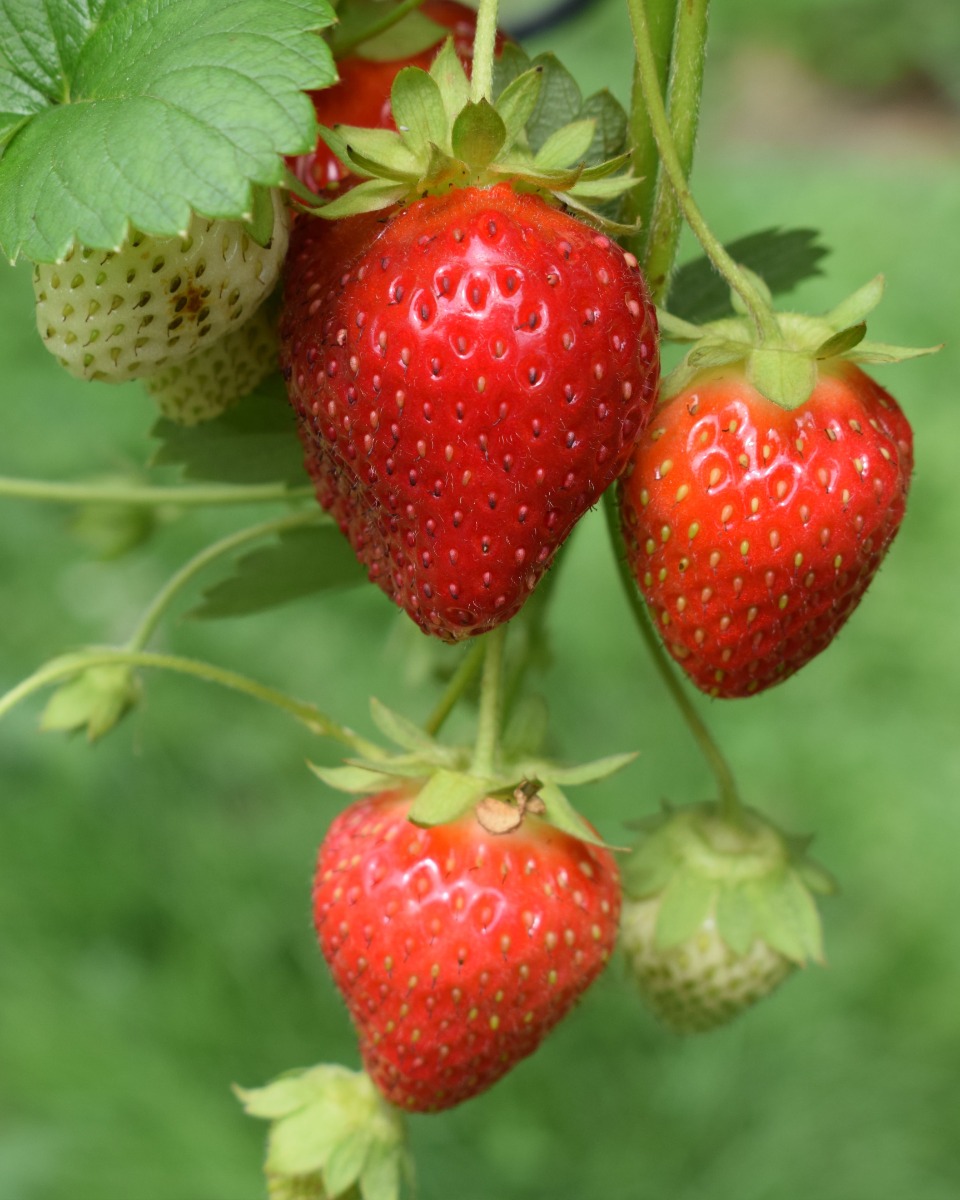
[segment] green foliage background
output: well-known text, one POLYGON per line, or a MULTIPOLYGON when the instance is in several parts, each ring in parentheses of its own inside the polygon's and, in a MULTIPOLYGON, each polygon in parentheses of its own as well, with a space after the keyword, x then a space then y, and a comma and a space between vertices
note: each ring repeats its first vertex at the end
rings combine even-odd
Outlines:
MULTIPOLYGON (((745 797, 794 830, 816 831, 818 855, 844 885, 826 909, 828 970, 809 969, 740 1023, 701 1040, 677 1041, 652 1025, 614 966, 541 1051, 487 1095, 452 1113, 411 1123, 423 1198, 669 1200, 955 1200, 960 1184, 955 1142, 960 1070, 958 875, 960 808, 957 558, 955 343, 939 356, 881 372, 915 424, 917 470, 907 521, 880 577, 836 647, 783 687, 750 702, 703 705, 740 776, 745 797)), ((151 676, 144 705, 98 747, 36 732, 36 701, 0 724, 0 1197, 10 1200, 252 1200, 260 1194, 261 1129, 242 1116, 227 1084, 257 1084, 290 1066, 355 1057, 350 1029, 314 946, 307 901, 314 851, 339 803, 305 770, 305 759, 334 762, 332 749, 248 702, 186 681, 151 676)), ((960 168, 954 155, 900 145, 884 155, 833 144, 758 146, 717 134, 708 112, 695 184, 710 221, 726 239, 772 224, 817 225, 834 249, 827 278, 806 284, 796 301, 821 310, 881 270, 889 286, 871 335, 910 344, 957 341, 960 168)), ((632 632, 596 512, 583 522, 564 558, 551 621, 555 659, 544 679, 558 749, 572 760, 638 747, 639 763, 582 797, 589 816, 616 841, 626 821, 661 802, 703 799, 710 781, 632 632)), ((242 516, 208 513, 164 525, 153 545, 113 564, 95 563, 69 530, 65 509, 0 501, 0 685, 7 687, 68 645, 121 638, 158 587, 184 558, 242 516)), ((166 644, 183 653, 200 653, 301 694, 366 732, 366 694, 422 717, 436 694, 427 642, 371 588, 228 623, 175 623, 166 644)), ((142 464, 149 450, 150 404, 137 391, 73 383, 45 355, 33 330, 28 273, 5 269, 0 277, 0 474, 76 478, 142 464)), ((589 90, 628 75, 625 16, 612 0, 549 39, 589 90)), ((707 105, 721 109, 726 68, 721 57, 712 63, 707 105)))

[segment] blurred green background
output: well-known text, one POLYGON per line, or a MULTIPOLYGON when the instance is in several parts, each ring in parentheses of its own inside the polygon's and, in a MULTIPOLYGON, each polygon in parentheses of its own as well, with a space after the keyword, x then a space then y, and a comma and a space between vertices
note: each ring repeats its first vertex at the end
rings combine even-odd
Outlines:
MULTIPOLYGON (((700 1040, 678 1041, 652 1024, 614 966, 541 1050, 486 1096, 446 1115, 411 1122, 422 1200, 551 1200, 586 1197, 607 1200, 955 1200, 960 1193, 956 1116, 960 1109, 960 738, 960 628, 951 616, 959 593, 955 334, 960 310, 960 118, 954 107, 960 18, 955 3, 717 0, 695 189, 716 231, 727 239, 771 225, 818 227, 833 250, 825 276, 801 287, 795 302, 822 311, 881 270, 889 284, 872 336, 908 344, 949 343, 943 354, 878 373, 915 423, 917 468, 906 524, 878 580, 835 647, 785 686, 748 703, 702 705, 739 775, 745 797, 792 830, 816 832, 818 854, 844 887, 825 907, 829 968, 807 970, 738 1024, 700 1040)), ((252 1200, 259 1196, 263 1128, 243 1117, 228 1084, 255 1085, 292 1066, 356 1058, 351 1031, 315 948, 307 904, 314 851, 339 803, 307 772, 304 760, 335 761, 335 751, 266 709, 184 679, 150 676, 143 705, 99 746, 38 732, 36 699, 0 724, 0 1199, 26 1200, 252 1200)), ((598 512, 581 523, 565 556, 551 619, 555 661, 542 679, 560 751, 572 760, 637 747, 642 758, 623 776, 583 792, 582 806, 611 839, 666 797, 681 803, 710 794, 708 774, 644 657, 616 584, 598 512)), ((176 565, 215 536, 265 513, 206 513, 164 525, 152 544, 111 565, 94 561, 58 507, 0 500, 0 686, 6 688, 66 647, 120 639, 176 565)), ((367 732, 367 694, 422 717, 436 698, 426 641, 372 588, 217 625, 175 621, 159 644, 224 663, 305 697, 367 732)), ((72 383, 42 351, 33 328, 29 276, 23 268, 0 271, 0 474, 50 478, 116 474, 146 461, 153 412, 141 393, 72 383)), ((622 3, 602 0, 532 46, 556 48, 589 90, 609 83, 626 100, 630 50, 622 3)))

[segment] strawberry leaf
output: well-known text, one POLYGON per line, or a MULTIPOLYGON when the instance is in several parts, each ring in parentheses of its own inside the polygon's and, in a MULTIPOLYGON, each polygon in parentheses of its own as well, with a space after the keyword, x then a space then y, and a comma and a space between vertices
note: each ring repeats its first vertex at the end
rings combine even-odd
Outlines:
POLYGON ((316 31, 330 24, 334 15, 327 0, 188 0, 46 0, 8 0, 0 9, 0 40, 8 69, 0 73, 0 137, 6 137, 0 165, 0 246, 12 261, 22 254, 36 261, 58 262, 75 242, 106 250, 120 246, 130 226, 161 237, 182 233, 193 210, 215 218, 248 219, 252 214, 252 185, 277 186, 284 180, 283 155, 312 148, 316 119, 304 89, 324 87, 336 78, 330 51, 316 31))
MULTIPOLYGON (((830 251, 819 242, 819 232, 808 229, 784 230, 773 228, 732 241, 725 247, 735 260, 758 274, 775 295, 788 292, 805 279, 822 274, 819 263, 830 251)), ((675 273, 669 295, 669 309, 674 316, 697 323, 713 321, 733 313, 729 285, 714 270, 704 256, 683 265, 675 273)), ((844 323, 855 324, 855 319, 844 323)))
POLYGON ((295 432, 294 421, 279 374, 270 379, 216 420, 188 428, 162 419, 153 428, 152 435, 161 442, 152 459, 153 465, 179 465, 185 478, 190 480, 238 484, 285 483, 293 487, 307 485, 309 480, 302 463, 302 452, 295 432))
POLYGON ((205 590, 201 603, 187 615, 200 619, 219 619, 245 616, 267 610, 319 592, 356 586, 365 582, 366 575, 349 545, 337 528, 325 526, 284 531, 275 542, 244 555, 236 561, 231 575, 205 590))

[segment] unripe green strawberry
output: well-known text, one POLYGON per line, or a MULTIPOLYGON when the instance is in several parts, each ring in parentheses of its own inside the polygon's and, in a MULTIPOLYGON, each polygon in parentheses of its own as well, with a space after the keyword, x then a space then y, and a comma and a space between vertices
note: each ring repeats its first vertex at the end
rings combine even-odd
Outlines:
POLYGON ((48 349, 73 376, 120 383, 154 373, 164 365, 186 359, 250 318, 276 284, 287 246, 290 217, 278 191, 273 192, 273 233, 264 247, 256 243, 243 221, 216 220, 194 215, 183 237, 160 238, 137 232, 116 252, 74 247, 60 264, 36 264, 34 275, 37 327, 48 349))
POLYGON ((643 838, 624 867, 624 904, 621 919, 621 943, 629 969, 648 1007, 665 1026, 681 1034, 705 1031, 724 1024, 767 995, 807 960, 822 961, 822 936, 819 915, 811 893, 832 891, 830 876, 805 856, 806 840, 787 837, 754 811, 742 809, 738 817, 723 812, 719 803, 706 803, 664 812, 647 823, 643 838))
POLYGON ((171 363, 144 380, 144 386, 157 403, 162 415, 180 425, 191 426, 216 418, 250 392, 272 372, 279 370, 278 356, 277 305, 269 301, 260 307, 251 318, 182 362, 171 363))

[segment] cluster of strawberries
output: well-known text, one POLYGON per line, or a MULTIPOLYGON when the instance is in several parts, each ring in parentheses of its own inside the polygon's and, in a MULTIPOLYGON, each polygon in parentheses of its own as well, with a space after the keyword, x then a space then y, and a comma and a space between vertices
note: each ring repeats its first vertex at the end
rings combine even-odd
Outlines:
MULTIPOLYGON (((410 125, 384 139, 395 123, 387 92, 402 68, 429 64, 429 53, 399 63, 340 62, 341 83, 314 97, 328 141, 289 165, 302 184, 327 198, 364 193, 372 202, 336 219, 298 212, 288 244, 285 205, 279 204, 264 251, 235 223, 201 222, 174 246, 139 237, 126 250, 37 270, 38 323, 52 350, 84 378, 151 378, 169 416, 189 422, 214 416, 244 389, 219 387, 252 344, 266 372, 280 362, 318 500, 334 517, 370 576, 425 632, 450 643, 491 631, 517 614, 578 520, 618 481, 622 531, 630 566, 667 648, 697 687, 713 696, 746 697, 788 677, 827 645, 858 603, 902 521, 912 464, 911 431, 895 401, 855 365, 869 295, 821 322, 785 320, 777 354, 809 366, 808 393, 786 405, 769 399, 770 366, 736 322, 683 333, 700 347, 660 390, 658 318, 635 258, 575 210, 577 184, 604 198, 608 170, 567 170, 557 142, 535 158, 509 155, 536 100, 536 72, 520 77, 496 104, 469 102, 437 125, 432 80, 422 71, 410 125), (212 377, 185 394, 181 368, 217 352, 212 377), (284 266, 279 331, 266 300, 284 266)), ((611 852, 549 824, 531 803, 501 830, 468 814, 425 828, 406 819, 417 788, 407 780, 351 805, 335 822, 321 850, 313 899, 320 943, 357 1026, 368 1072, 392 1105, 419 1112, 448 1107, 484 1089, 532 1049, 600 972, 613 949, 622 912, 620 875, 611 852)), ((756 897, 780 888, 795 913, 828 885, 800 851, 755 815, 731 837, 714 806, 679 819, 657 818, 625 872, 624 944, 653 1007, 679 1029, 704 1028, 726 1019, 820 950, 815 914, 791 932, 770 932, 756 897), (699 897, 669 935, 660 919, 673 878, 699 897), (754 874, 725 874, 724 857, 749 857, 754 874)), ((474 16, 449 0, 430 0, 422 10, 454 32, 446 80, 455 92, 469 66, 474 16)))

